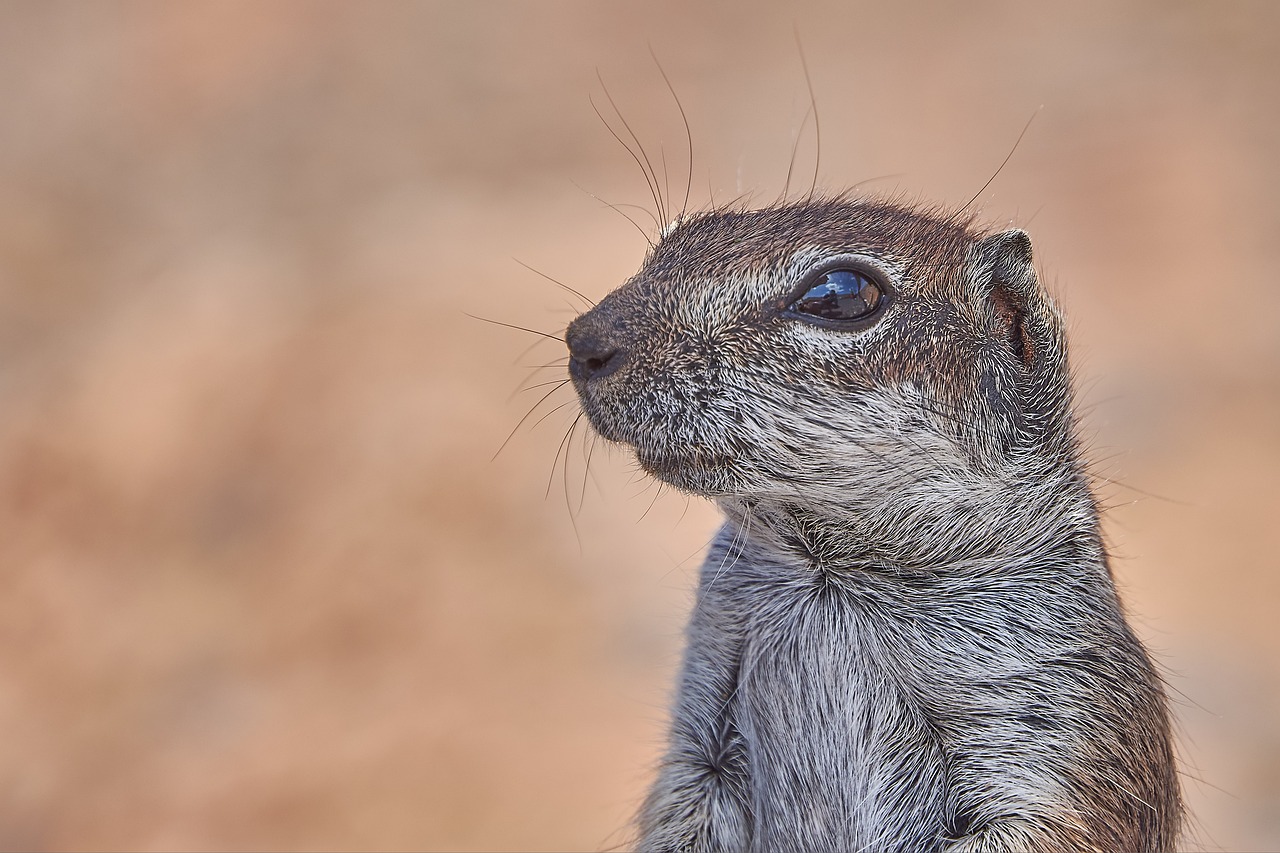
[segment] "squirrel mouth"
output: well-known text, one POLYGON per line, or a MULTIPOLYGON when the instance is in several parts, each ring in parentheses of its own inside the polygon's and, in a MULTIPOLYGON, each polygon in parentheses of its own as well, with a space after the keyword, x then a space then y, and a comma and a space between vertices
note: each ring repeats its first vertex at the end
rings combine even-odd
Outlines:
POLYGON ((595 431, 606 440, 631 447, 640 466, 649 475, 685 491, 707 495, 720 493, 724 482, 731 480, 733 474, 740 466, 739 460, 733 455, 674 441, 666 442, 651 429, 642 430, 615 417, 588 395, 580 395, 583 410, 595 431))

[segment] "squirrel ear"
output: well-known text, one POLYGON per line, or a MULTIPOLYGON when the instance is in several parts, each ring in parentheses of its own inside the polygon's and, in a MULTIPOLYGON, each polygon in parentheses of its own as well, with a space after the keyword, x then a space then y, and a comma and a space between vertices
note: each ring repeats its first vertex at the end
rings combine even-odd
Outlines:
POLYGON ((982 239, 978 244, 977 249, 981 262, 979 267, 988 277, 984 284, 997 334, 1006 340, 1017 358, 1028 370, 1036 363, 1037 347, 1029 328, 1030 312, 1037 293, 1037 279, 1034 268, 1031 242, 1027 233, 1020 229, 1011 229, 982 239))
POLYGON ((1029 235, 1023 229, 1011 229, 982 238, 978 244, 978 252, 991 270, 992 282, 1015 291, 1028 298, 1035 294, 1036 278, 1033 263, 1033 251, 1029 235))

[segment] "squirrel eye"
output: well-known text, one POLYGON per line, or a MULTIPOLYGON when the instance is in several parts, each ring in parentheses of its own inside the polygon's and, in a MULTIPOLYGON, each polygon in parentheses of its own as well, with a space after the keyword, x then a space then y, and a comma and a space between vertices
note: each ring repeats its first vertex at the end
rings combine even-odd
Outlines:
POLYGON ((852 269, 833 269, 822 274, 807 291, 789 305, 790 311, 830 321, 851 321, 867 317, 877 309, 883 300, 883 292, 880 286, 866 274, 852 269))

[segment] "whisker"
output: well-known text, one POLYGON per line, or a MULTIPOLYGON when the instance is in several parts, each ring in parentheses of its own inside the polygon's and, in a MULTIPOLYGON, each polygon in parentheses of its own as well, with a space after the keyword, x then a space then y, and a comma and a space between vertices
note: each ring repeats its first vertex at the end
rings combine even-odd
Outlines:
POLYGON ((657 483, 657 488, 652 499, 645 511, 638 520, 638 522, 644 520, 655 505, 659 497, 661 496, 664 485, 661 481, 653 481, 657 483))
POLYGON ((784 185, 782 196, 780 200, 782 203, 786 203, 790 184, 795 165, 795 161, 799 144, 802 138, 804 128, 812 111, 812 104, 805 112, 793 143, 790 160, 784 185))
POLYGON ((614 205, 615 207, 622 208, 628 208, 644 212, 655 224, 655 227, 660 227, 659 221, 650 210, 642 205, 631 203, 619 202, 614 205))
POLYGON ((850 186, 846 192, 856 190, 869 183, 896 178, 901 178, 905 176, 905 173, 895 173, 877 176, 865 179, 850 186))
POLYGON ((638 149, 648 168, 649 173, 652 177, 652 183, 656 198, 658 215, 660 220, 664 222, 668 219, 666 212, 666 204, 661 192, 661 187, 654 167, 642 143, 621 112, 604 82, 597 68, 597 77, 611 106, 638 149))
POLYGON ((467 312, 463 312, 466 316, 476 320, 511 329, 522 331, 562 343, 565 343, 564 338, 559 336, 525 327, 474 315, 467 312))
POLYGON ((569 460, 573 434, 582 416, 581 411, 570 426, 564 456, 562 471, 562 481, 566 507, 580 552, 582 547, 581 539, 577 524, 576 515, 572 507, 569 488, 569 460))
MULTIPOLYGON (((666 579, 670 574, 686 565, 692 560, 707 551, 719 535, 719 531, 717 530, 695 550, 678 562, 673 565, 671 569, 664 573, 663 579, 666 579)), ((688 506, 688 497, 686 500, 688 506)))
POLYGON ((516 258, 510 258, 516 263, 527 270, 541 277, 583 300, 589 307, 594 307, 596 303, 577 290, 561 282, 556 279, 516 258))
POLYGON ((623 206, 634 207, 644 211, 655 223, 655 227, 659 227, 657 218, 645 208, 638 205, 619 205, 608 202, 587 190, 571 180, 574 186, 584 193, 604 206, 609 208, 632 224, 651 248, 655 245, 647 233, 635 220, 620 209, 623 206))
POLYGON ((562 379, 560 380, 552 380, 518 388, 508 399, 508 402, 518 394, 523 392, 550 385, 561 385, 569 383, 571 379, 562 379))
POLYGON ((1030 117, 1007 155, 997 169, 977 193, 962 207, 956 213, 957 217, 970 207, 986 190, 999 175, 1012 157, 1035 118, 1043 108, 1042 104, 1030 117))
POLYGON ((569 438, 572 434, 573 429, 581 415, 581 411, 571 424, 569 430, 561 440, 557 450, 549 476, 546 489, 544 496, 544 500, 549 497, 551 486, 554 481, 555 468, 557 467, 561 453, 565 450, 569 438))
POLYGON ((814 117, 815 133, 815 155, 814 170, 810 189, 805 202, 811 201, 815 192, 818 179, 821 155, 821 135, 819 114, 815 93, 797 25, 793 30, 810 100, 810 106, 814 117))
POLYGON ((1148 491, 1131 485, 1123 481, 1103 476, 1094 471, 1090 471, 1091 475, 1099 481, 1108 485, 1113 485, 1152 499, 1168 503, 1177 506, 1194 508, 1200 505, 1193 502, 1184 501, 1148 491))
POLYGON ((594 101, 591 101, 593 109, 615 137, 628 151, 641 169, 656 205, 656 211, 659 219, 665 219, 663 212, 663 205, 660 189, 656 174, 642 144, 620 111, 608 90, 598 69, 596 75, 606 97, 619 119, 639 150, 638 156, 630 147, 612 128, 595 106, 594 101))
MULTIPOLYGON (((525 414, 511 431, 490 460, 490 462, 494 461, 511 440, 520 428, 541 404, 562 386, 557 386, 544 394, 525 414)), ((552 410, 553 412, 564 406, 565 403, 552 410)))
POLYGON ((688 175, 685 195, 680 214, 681 219, 687 213, 689 197, 691 192, 693 164, 693 147, 692 136, 687 116, 671 82, 656 55, 650 43, 649 51, 666 85, 676 103, 684 125, 688 147, 688 175))
POLYGON ((587 449, 579 503, 579 514, 585 503, 585 495, 592 457, 594 450, 597 436, 592 433, 589 445, 584 439, 584 445, 587 449))
MULTIPOLYGON (((663 182, 667 198, 670 198, 670 182, 668 169, 665 157, 665 147, 660 143, 659 147, 661 164, 663 165, 663 182)), ((666 228, 666 223, 659 227, 661 230, 666 228)))
POLYGON ((538 338, 526 347, 513 359, 512 364, 517 366, 527 356, 531 354, 533 350, 544 343, 543 339, 538 338))
POLYGON ((531 431, 539 425, 550 416, 561 409, 578 401, 576 397, 575 397, 559 405, 542 415, 531 427, 531 431))
POLYGON ((708 594, 719 579, 726 571, 730 571, 735 566, 742 556, 749 537, 751 516, 748 512, 744 518, 744 523, 738 527, 728 549, 726 551, 716 572, 706 586, 708 594), (733 561, 729 563, 728 558, 736 549, 736 553, 733 557, 733 561))
POLYGON ((679 526, 686 516, 688 511, 691 504, 691 498, 686 494, 685 503, 685 507, 676 523, 676 526, 679 526))

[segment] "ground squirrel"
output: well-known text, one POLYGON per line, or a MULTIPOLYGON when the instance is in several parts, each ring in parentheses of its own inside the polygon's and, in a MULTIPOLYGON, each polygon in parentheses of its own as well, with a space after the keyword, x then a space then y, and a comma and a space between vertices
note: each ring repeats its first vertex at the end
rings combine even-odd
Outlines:
POLYGON ((983 230, 964 214, 840 197, 752 210, 723 209, 683 216, 665 230, 636 275, 568 326, 569 371, 589 421, 604 438, 631 446, 644 469, 667 484, 717 501, 727 518, 701 571, 666 754, 638 822, 643 850, 1148 851, 1173 849, 1183 811, 1162 681, 1122 614, 1099 529, 1099 512, 1077 441, 1063 320, 1037 278, 1026 232, 983 230))

